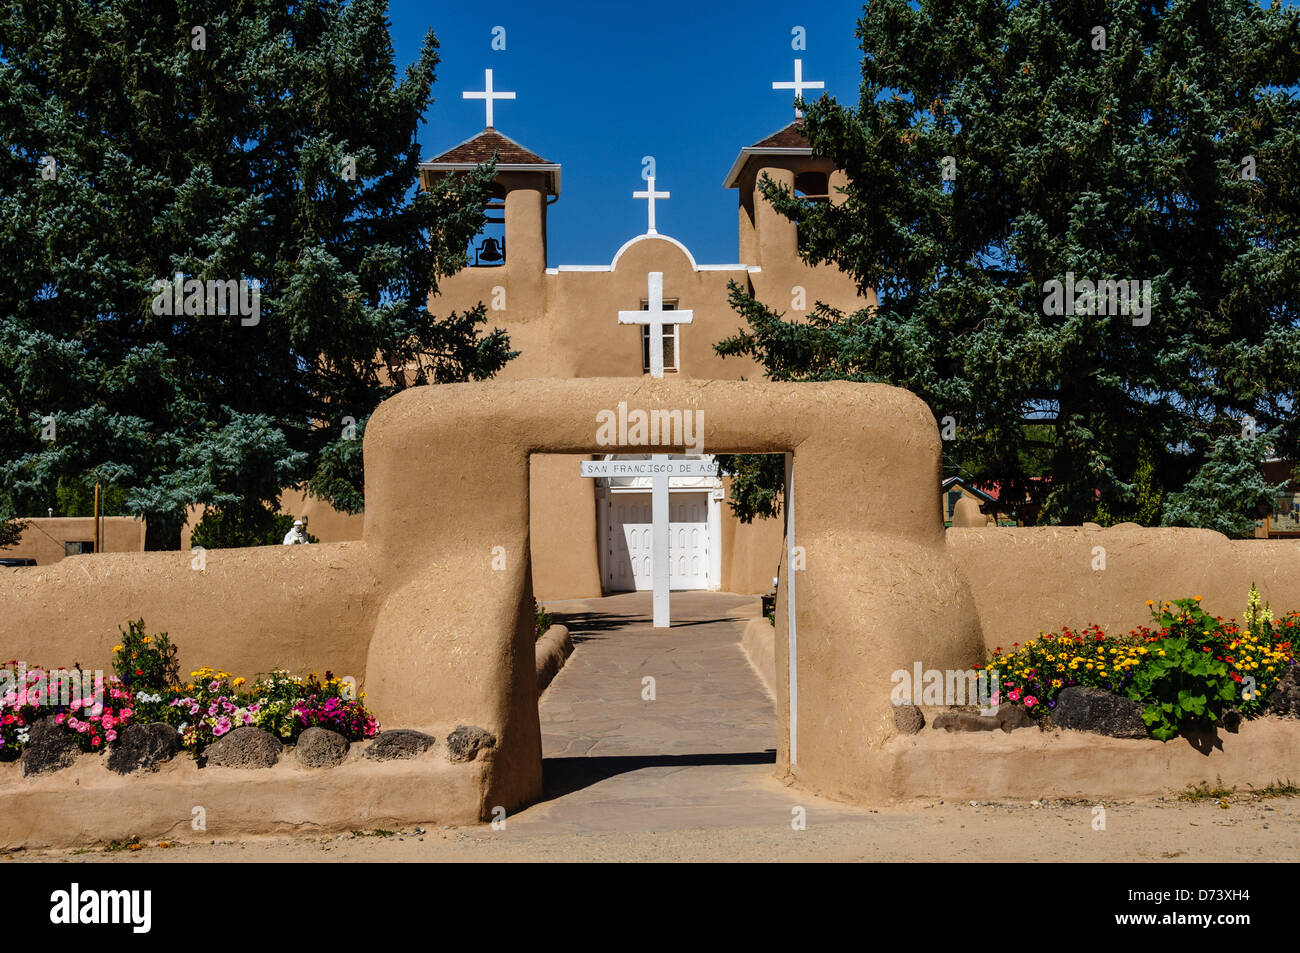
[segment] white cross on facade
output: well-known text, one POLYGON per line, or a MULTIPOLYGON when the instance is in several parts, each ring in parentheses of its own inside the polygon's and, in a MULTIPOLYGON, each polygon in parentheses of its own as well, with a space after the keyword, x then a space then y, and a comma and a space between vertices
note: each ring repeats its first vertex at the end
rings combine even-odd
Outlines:
POLYGON ((486 106, 486 128, 494 128, 494 100, 498 99, 507 100, 513 100, 517 97, 515 92, 494 91, 493 84, 492 69, 486 69, 485 86, 484 91, 464 91, 462 95, 464 99, 484 99, 486 106))
MULTIPOLYGON (((663 310, 663 272, 651 272, 648 276, 648 308, 642 311, 618 311, 619 324, 649 325, 650 372, 653 378, 664 378, 663 331, 665 325, 684 324, 693 322, 693 310, 663 310)), ((653 190, 653 179, 651 179, 651 190, 653 190)))
MULTIPOLYGON (((784 89, 792 89, 796 99, 802 98, 804 89, 824 89, 824 81, 805 81, 802 77, 802 61, 799 57, 794 62, 794 82, 773 82, 771 87, 775 90, 784 89)), ((795 112, 795 118, 802 118, 803 112, 796 107, 795 112)))
POLYGON ((647 176, 647 190, 634 191, 633 195, 634 199, 648 199, 648 234, 656 234, 655 203, 656 199, 670 199, 670 193, 666 191, 655 191, 655 176, 647 176))

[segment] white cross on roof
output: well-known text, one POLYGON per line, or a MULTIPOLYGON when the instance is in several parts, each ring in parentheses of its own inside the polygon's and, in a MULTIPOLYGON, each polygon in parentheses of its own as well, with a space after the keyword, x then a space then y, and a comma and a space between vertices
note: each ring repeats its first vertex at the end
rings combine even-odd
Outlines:
POLYGON ((484 91, 464 91, 462 95, 464 99, 484 99, 486 106, 486 128, 494 128, 494 99, 513 100, 517 97, 515 92, 493 91, 492 69, 485 69, 485 87, 484 91))
MULTIPOLYGON (((796 99, 803 98, 803 90, 808 89, 825 89, 824 81, 805 81, 802 77, 802 61, 799 57, 794 62, 794 78, 793 82, 784 81, 772 83, 772 88, 776 90, 783 89, 792 89, 796 99)), ((801 109, 795 108, 795 118, 801 118, 803 114, 801 109)))
POLYGON ((638 199, 648 199, 648 234, 656 234, 655 203, 656 198, 666 199, 670 198, 670 193, 666 191, 655 191, 655 176, 646 177, 647 189, 633 192, 633 198, 638 199))

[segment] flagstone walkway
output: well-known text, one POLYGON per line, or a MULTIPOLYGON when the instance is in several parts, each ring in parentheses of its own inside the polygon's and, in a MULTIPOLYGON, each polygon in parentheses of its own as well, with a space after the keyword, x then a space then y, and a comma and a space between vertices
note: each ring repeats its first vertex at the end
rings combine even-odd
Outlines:
POLYGON ((511 829, 519 834, 756 825, 789 829, 794 805, 844 819, 864 814, 787 789, 774 776, 777 723, 774 701, 746 659, 740 641, 743 624, 759 612, 759 598, 722 593, 686 592, 672 594, 672 629, 658 631, 651 626, 651 594, 643 591, 587 600, 547 602, 547 608, 572 631, 576 650, 540 699, 546 799, 510 819, 511 829))

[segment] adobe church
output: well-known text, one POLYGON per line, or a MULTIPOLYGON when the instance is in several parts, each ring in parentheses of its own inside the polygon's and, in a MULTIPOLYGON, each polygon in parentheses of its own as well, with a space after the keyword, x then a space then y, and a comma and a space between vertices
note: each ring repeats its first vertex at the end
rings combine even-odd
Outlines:
MULTIPOLYGON (((649 177, 634 197, 646 202, 647 228, 614 251, 608 263, 547 266, 547 213, 561 195, 561 164, 539 155, 493 127, 490 109, 485 130, 420 165, 421 187, 430 188, 448 174, 466 173, 497 155, 487 226, 470 251, 470 266, 445 280, 429 308, 441 314, 485 303, 490 326, 503 328, 519 353, 495 379, 649 376, 655 355, 648 323, 620 323, 620 314, 662 308, 661 350, 664 375, 702 379, 762 379, 762 367, 748 358, 720 358, 712 346, 737 331, 744 322, 728 303, 728 282, 735 281, 776 311, 794 315, 821 302, 848 311, 864 306, 851 279, 833 267, 804 265, 796 253, 796 225, 777 213, 757 190, 762 174, 810 199, 839 202, 845 178, 830 160, 814 156, 798 120, 740 150, 721 184, 738 195, 738 262, 701 264, 682 242, 655 229, 655 203, 671 198, 649 177), (663 276, 652 289, 652 274, 663 276)), ((591 456, 534 456, 531 483, 531 530, 534 591, 538 598, 576 598, 651 587, 651 492, 648 477, 583 479, 578 462, 591 456)), ((670 588, 756 593, 769 590, 780 560, 784 525, 777 519, 741 524, 727 506, 727 477, 672 477, 669 488, 670 588)), ((360 537, 361 517, 346 517, 293 491, 285 493, 281 510, 309 515, 309 530, 324 542, 360 537)), ((702 447, 707 460, 708 421, 702 421, 702 447)))

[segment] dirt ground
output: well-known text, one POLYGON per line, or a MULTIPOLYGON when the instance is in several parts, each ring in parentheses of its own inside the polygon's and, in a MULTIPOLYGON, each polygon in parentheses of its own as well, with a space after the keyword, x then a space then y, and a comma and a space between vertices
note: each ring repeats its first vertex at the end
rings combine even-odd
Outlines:
POLYGON ((505 862, 733 861, 738 862, 876 861, 897 862, 1080 862, 1293 862, 1300 858, 1300 798, 1185 801, 1167 800, 1104 804, 1104 830, 1094 830, 1095 806, 1089 803, 1003 804, 938 803, 863 811, 860 818, 844 819, 843 810, 808 800, 806 830, 795 830, 786 819, 763 826, 644 827, 634 830, 547 831, 524 815, 506 821, 506 829, 464 828, 214 841, 199 835, 170 842, 166 849, 153 841, 134 851, 120 847, 49 851, 20 851, 2 856, 5 861, 144 864, 161 862, 505 862))

